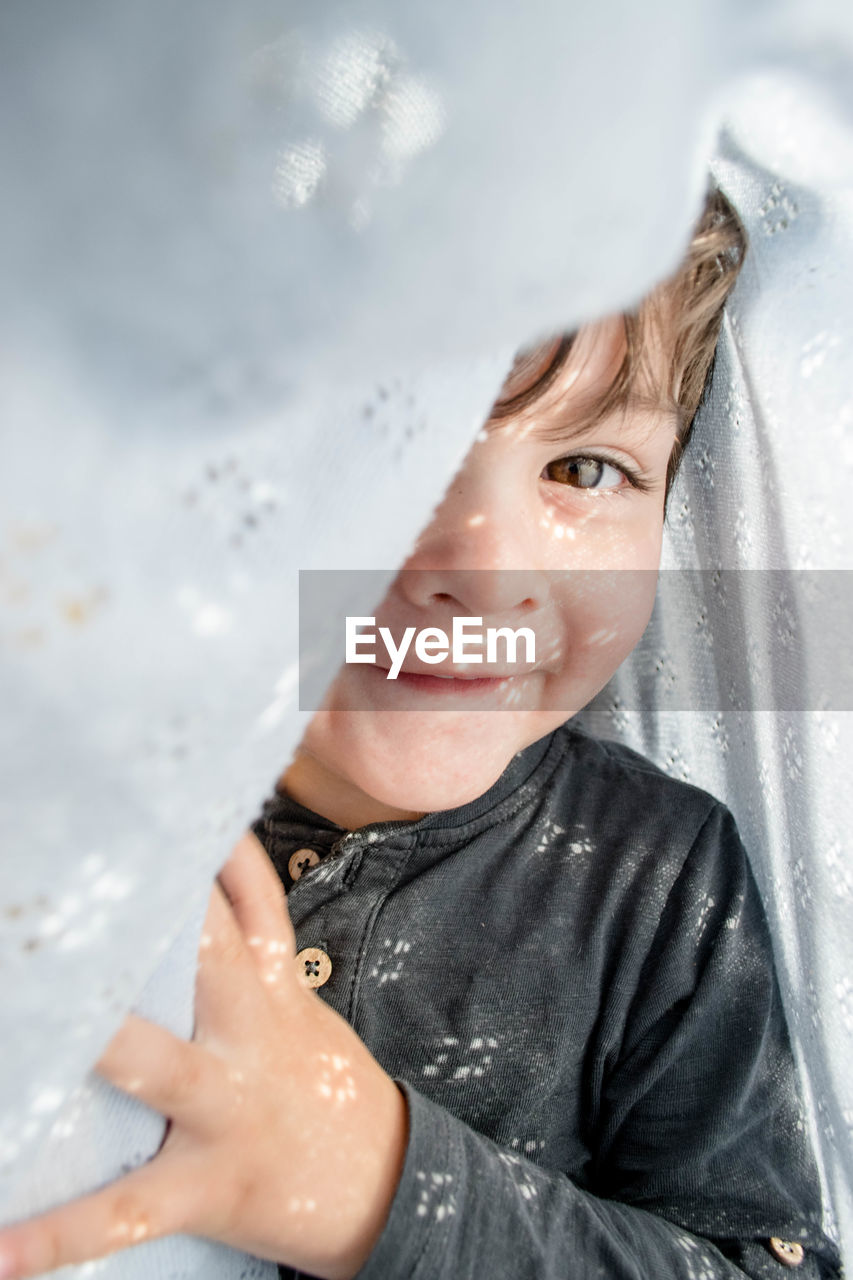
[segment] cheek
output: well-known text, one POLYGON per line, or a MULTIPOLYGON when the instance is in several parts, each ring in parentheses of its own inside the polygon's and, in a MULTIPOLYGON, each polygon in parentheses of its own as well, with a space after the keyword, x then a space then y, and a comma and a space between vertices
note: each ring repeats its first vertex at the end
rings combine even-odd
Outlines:
POLYGON ((573 506, 551 502, 546 504, 539 526, 538 558, 553 571, 657 569, 660 561, 663 532, 663 506, 661 497, 659 506, 650 498, 613 498, 577 500, 573 506), (624 507, 623 502, 633 502, 633 508, 624 507))
POLYGON ((618 570, 604 569, 568 574, 558 605, 560 644, 563 650, 562 659, 557 655, 561 677, 600 688, 635 647, 645 630, 653 609, 657 585, 657 568, 629 568, 618 570))

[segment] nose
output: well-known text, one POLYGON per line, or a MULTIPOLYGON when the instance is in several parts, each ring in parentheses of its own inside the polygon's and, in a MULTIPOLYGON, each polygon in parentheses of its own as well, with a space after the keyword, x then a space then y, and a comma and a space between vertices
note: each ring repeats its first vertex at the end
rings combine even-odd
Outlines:
POLYGON ((483 617, 533 614, 544 607, 550 593, 549 574, 535 566, 532 534, 539 513, 526 509, 529 498, 511 470, 501 475, 482 466, 472 466, 470 457, 450 486, 428 527, 424 530, 399 574, 398 586, 409 603, 425 609, 437 604, 451 612, 483 617))

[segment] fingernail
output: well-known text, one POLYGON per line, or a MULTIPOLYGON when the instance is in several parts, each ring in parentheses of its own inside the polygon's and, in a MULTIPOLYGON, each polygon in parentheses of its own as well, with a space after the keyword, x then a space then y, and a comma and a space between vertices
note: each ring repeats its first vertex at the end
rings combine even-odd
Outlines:
POLYGON ((14 1261, 10 1255, 0 1250, 0 1280, 14 1280, 16 1273, 16 1267, 14 1261))

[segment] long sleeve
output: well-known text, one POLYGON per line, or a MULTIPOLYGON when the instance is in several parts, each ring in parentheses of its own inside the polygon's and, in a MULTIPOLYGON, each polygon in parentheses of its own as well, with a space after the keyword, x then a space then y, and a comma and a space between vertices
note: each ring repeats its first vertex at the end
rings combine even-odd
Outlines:
POLYGON ((763 908, 732 816, 723 805, 713 807, 666 899, 632 999, 603 1003, 596 1051, 589 1058, 601 1107, 590 1119, 592 1162, 587 1187, 481 1134, 399 1077, 410 1108, 410 1136, 405 1165, 385 1230, 356 1280, 480 1280, 593 1280, 777 1280, 792 1273, 809 1280, 841 1275, 837 1251, 821 1229, 819 1182, 805 1131, 798 1087, 763 908))

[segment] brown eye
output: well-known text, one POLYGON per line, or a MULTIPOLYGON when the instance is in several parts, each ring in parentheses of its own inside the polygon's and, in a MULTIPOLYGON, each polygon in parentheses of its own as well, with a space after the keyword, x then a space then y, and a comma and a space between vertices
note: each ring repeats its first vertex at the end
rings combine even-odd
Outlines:
POLYGON ((614 489, 620 487, 620 479, 626 478, 626 473, 604 459, 586 456, 577 456, 558 459, 548 464, 543 474, 549 479, 580 489, 614 489), (615 482, 609 483, 607 475, 608 470, 615 478, 615 482))

